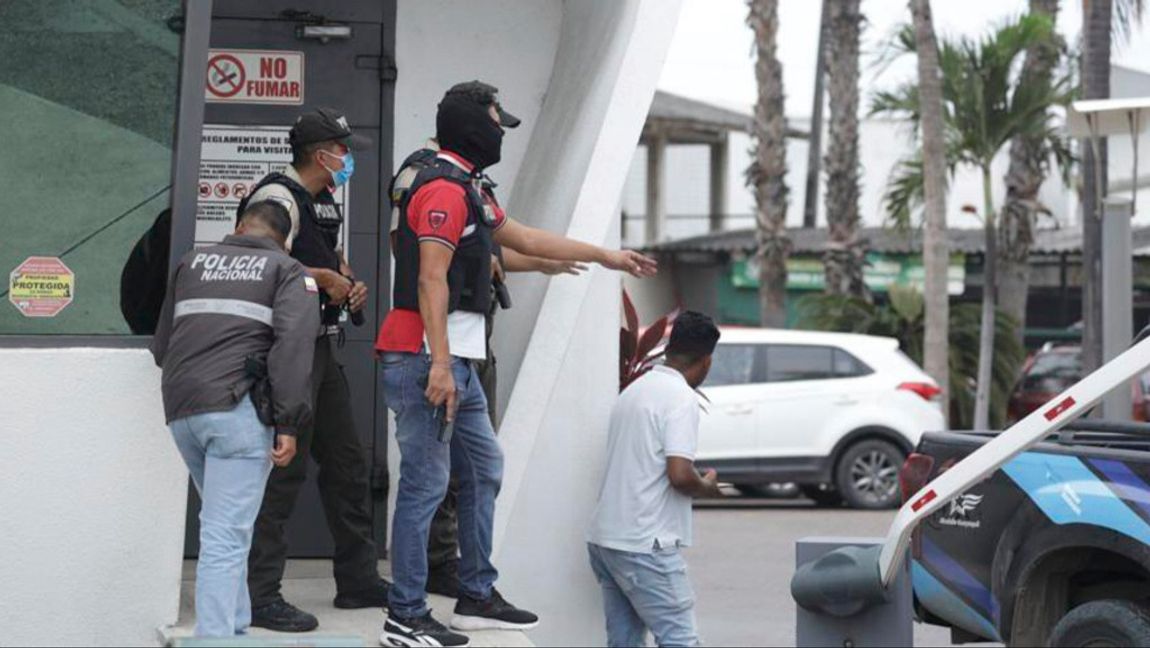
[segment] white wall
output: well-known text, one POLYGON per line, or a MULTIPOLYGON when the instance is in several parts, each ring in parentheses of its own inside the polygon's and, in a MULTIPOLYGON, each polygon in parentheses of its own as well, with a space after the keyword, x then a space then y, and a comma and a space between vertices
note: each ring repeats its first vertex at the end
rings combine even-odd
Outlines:
MULTIPOLYGON (((537 126, 549 85, 559 43, 563 9, 563 0, 469 0, 469 11, 460 11, 458 2, 450 0, 402 0, 397 7, 396 60, 399 71, 395 91, 395 124, 393 157, 395 166, 434 134, 437 106, 445 91, 457 82, 479 79, 499 87, 503 105, 522 120, 521 126, 506 133, 501 161, 490 173, 499 184, 497 195, 505 206, 509 205, 517 174, 537 126), (430 48, 426 44, 442 37, 446 33, 457 46, 430 48)), ((393 484, 398 479, 399 454, 393 433, 389 438, 389 466, 393 484)), ((514 218, 534 224, 534 214, 511 213, 514 218)), ((391 488, 389 510, 394 511, 396 488, 391 488)), ((395 430, 394 415, 389 411, 389 430, 395 430)), ((517 311, 501 320, 519 316, 517 311)))
POLYGON ((503 161, 490 172, 499 184, 497 194, 505 205, 513 191, 515 180, 540 114, 558 47, 562 7, 561 0, 532 1, 514 0, 469 0, 465 6, 454 0, 401 0, 397 8, 396 64, 399 71, 395 91, 394 161, 396 165, 435 134, 435 117, 438 104, 446 90, 456 83, 478 79, 498 87, 502 104, 524 122, 519 128, 508 131, 504 141, 503 161))
MULTIPOLYGON (((587 564, 583 535, 599 489, 608 415, 616 396, 620 277, 599 268, 586 277, 515 283, 516 308, 497 325, 500 382, 512 390, 500 431, 506 457, 504 486, 496 513, 496 563, 502 571, 502 591, 540 612, 543 622, 530 636, 541 645, 598 645, 604 641, 601 597, 587 564)), ((511 200, 511 214, 532 214, 541 225, 596 244, 615 246, 619 240, 619 203, 625 177, 678 16, 679 0, 566 1, 562 33, 554 76, 511 200)))
POLYGON ((156 627, 177 621, 188 476, 164 423, 159 391, 159 374, 146 350, 82 349, 0 349, 0 438, 4 439, 0 459, 0 645, 155 645, 156 627))

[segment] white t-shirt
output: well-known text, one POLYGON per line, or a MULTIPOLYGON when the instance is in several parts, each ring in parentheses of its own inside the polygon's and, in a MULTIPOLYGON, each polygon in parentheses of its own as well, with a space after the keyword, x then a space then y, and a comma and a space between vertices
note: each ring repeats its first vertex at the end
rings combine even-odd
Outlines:
MULTIPOLYGON (((487 354, 486 319, 483 314, 456 310, 448 314, 447 321, 447 328, 449 348, 452 356, 468 359, 479 360, 486 360, 487 354)), ((430 348, 425 337, 425 344, 430 348)))
POLYGON ((682 457, 693 461, 696 453, 700 412, 698 397, 679 371, 659 365, 629 386, 620 396, 611 414, 606 471, 599 499, 587 537, 588 542, 610 549, 635 553, 653 553, 656 541, 660 547, 690 546, 692 539, 692 503, 690 497, 679 492, 670 484, 666 464, 668 457, 682 457))

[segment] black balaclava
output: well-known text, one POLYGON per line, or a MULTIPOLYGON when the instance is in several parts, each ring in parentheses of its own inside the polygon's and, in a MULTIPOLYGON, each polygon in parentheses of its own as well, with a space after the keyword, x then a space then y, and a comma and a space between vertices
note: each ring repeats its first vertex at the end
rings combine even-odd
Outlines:
POLYGON ((439 103, 437 115, 437 139, 442 148, 459 154, 480 170, 493 166, 500 161, 504 130, 489 114, 487 105, 482 104, 469 97, 460 95, 448 95, 439 103))

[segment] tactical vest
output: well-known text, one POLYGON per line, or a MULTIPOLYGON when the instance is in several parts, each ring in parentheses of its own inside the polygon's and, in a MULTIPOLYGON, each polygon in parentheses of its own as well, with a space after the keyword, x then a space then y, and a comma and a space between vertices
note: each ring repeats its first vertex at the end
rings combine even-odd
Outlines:
POLYGON ((418 279, 419 275, 419 241, 407 218, 411 198, 425 185, 436 180, 445 180, 464 187, 468 210, 464 236, 459 240, 448 271, 449 300, 448 312, 461 311, 487 314, 492 302, 491 287, 492 283, 491 258, 493 251, 493 232, 485 202, 475 185, 472 176, 449 161, 437 158, 420 171, 400 201, 396 237, 396 265, 393 301, 394 308, 419 311, 418 279))
MULTIPOLYGON (((328 269, 340 273, 340 258, 336 251, 339 245, 339 230, 343 222, 343 217, 330 191, 326 188, 314 196, 304 187, 288 176, 274 171, 261 179, 237 207, 237 222, 249 203, 251 196, 268 184, 279 184, 285 187, 292 193, 299 215, 298 233, 292 244, 290 255, 307 267, 328 269)), ((327 306, 329 299, 328 295, 321 291, 322 323, 326 326, 338 325, 340 316, 340 306, 327 306)))

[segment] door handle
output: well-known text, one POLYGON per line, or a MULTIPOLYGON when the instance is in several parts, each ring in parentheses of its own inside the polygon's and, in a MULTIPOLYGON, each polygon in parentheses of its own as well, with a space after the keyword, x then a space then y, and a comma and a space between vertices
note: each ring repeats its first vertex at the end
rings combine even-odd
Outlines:
POLYGON ((834 401, 834 404, 840 406, 848 406, 858 404, 858 399, 852 397, 844 396, 834 401))
POLYGON ((729 415, 738 416, 748 415, 752 414, 754 410, 753 406, 737 406, 733 407, 728 407, 723 409, 724 413, 729 415))

